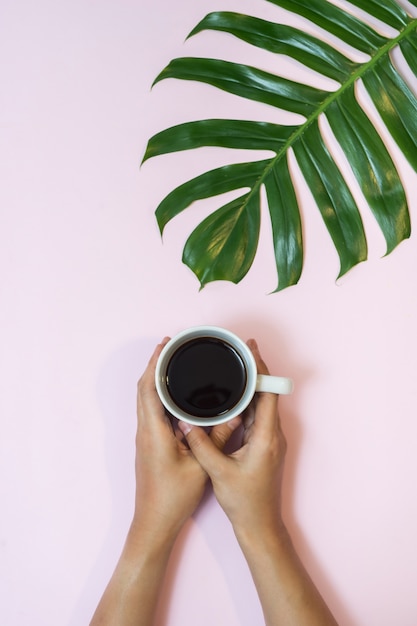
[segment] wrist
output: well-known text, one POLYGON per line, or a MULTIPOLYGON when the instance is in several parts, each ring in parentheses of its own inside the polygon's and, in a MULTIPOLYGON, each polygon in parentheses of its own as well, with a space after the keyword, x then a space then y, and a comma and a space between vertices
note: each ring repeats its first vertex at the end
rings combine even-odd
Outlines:
POLYGON ((153 515, 138 515, 136 513, 129 529, 126 544, 130 552, 134 553, 138 551, 142 553, 145 551, 151 553, 161 554, 165 552, 170 552, 182 527, 182 524, 175 525, 171 523, 171 520, 165 520, 153 515))
POLYGON ((268 521, 264 521, 255 525, 247 523, 238 523, 233 525, 233 529, 238 542, 242 550, 246 553, 253 549, 258 551, 263 550, 268 551, 272 545, 285 547, 289 545, 291 541, 288 531, 282 519, 281 518, 268 521))

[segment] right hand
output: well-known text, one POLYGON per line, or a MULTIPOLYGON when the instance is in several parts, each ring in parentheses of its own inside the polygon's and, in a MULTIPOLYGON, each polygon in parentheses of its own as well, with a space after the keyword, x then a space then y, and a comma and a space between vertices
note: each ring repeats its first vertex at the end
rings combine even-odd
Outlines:
MULTIPOLYGON (((207 474, 179 433, 174 428, 158 396, 155 385, 155 371, 158 357, 169 339, 167 336, 156 348, 138 384, 137 405, 136 468, 136 487, 135 514, 132 526, 132 536, 137 528, 142 534, 145 528, 152 531, 152 536, 164 537, 168 540, 174 539, 184 523, 194 511, 202 498, 207 478, 207 474)), ((215 426, 210 433, 209 443, 217 450, 222 449, 238 424, 229 422, 215 426)))
MULTIPOLYGON (((189 446, 195 457, 210 477, 216 498, 234 526, 235 532, 252 532, 258 530, 275 532, 283 525, 281 517, 281 488, 286 442, 281 429, 277 406, 277 395, 270 393, 260 393, 255 396, 253 409, 243 422, 244 426, 242 447, 228 456, 217 448, 202 428, 180 423, 180 428, 186 436, 189 446)), ((261 358, 256 342, 249 339, 248 344, 255 358, 259 374, 268 374, 268 368, 261 358)))

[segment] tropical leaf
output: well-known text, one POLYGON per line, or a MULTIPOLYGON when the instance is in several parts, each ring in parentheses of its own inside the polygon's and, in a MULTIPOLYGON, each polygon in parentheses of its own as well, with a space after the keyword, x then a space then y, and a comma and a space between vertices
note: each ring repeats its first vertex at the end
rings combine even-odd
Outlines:
POLYGON ((179 58, 172 60, 156 78, 154 84, 168 78, 202 82, 237 96, 301 115, 304 120, 298 125, 231 119, 208 119, 189 122, 163 130, 149 140, 143 161, 159 155, 209 146, 263 151, 262 159, 218 167, 182 184, 165 197, 155 211, 161 233, 169 221, 196 201, 234 191, 239 193, 237 198, 218 208, 191 233, 184 247, 183 260, 197 276, 202 287, 210 281, 225 280, 237 283, 246 275, 255 257, 259 236, 262 187, 265 191, 270 216, 278 282, 277 291, 298 283, 303 268, 303 240, 301 211, 307 209, 299 205, 288 159, 290 151, 294 153, 302 175, 310 189, 340 259, 340 276, 367 258, 367 242, 362 219, 351 189, 327 145, 322 129, 322 116, 326 117, 384 237, 387 255, 402 241, 410 236, 411 229, 406 194, 392 158, 374 123, 357 98, 357 83, 362 82, 390 134, 413 168, 417 171, 417 98, 393 62, 392 51, 398 47, 413 74, 417 77, 417 19, 394 0, 350 0, 350 4, 394 29, 394 37, 384 36, 352 9, 348 12, 326 0, 266 0, 304 18, 320 29, 316 37, 293 27, 238 13, 220 11, 208 14, 190 33, 189 38, 205 30, 225 32, 251 45, 275 55, 286 55, 337 83, 333 91, 316 88, 251 66, 213 58, 179 58), (323 30, 367 56, 363 63, 355 62, 319 37, 323 30), (264 150, 271 152, 271 158, 264 159, 264 150))

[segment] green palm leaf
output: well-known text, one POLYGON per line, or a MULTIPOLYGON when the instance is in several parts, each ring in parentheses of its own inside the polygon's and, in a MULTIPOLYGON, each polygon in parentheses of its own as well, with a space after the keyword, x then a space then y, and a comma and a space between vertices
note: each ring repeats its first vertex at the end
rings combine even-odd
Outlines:
POLYGON ((153 83, 169 78, 202 82, 237 96, 302 115, 304 120, 298 125, 289 126, 274 123, 244 120, 212 119, 188 122, 162 131, 149 140, 143 161, 159 155, 209 146, 272 152, 270 158, 223 166, 205 173, 179 186, 164 198, 155 211, 161 233, 169 221, 196 201, 234 191, 239 193, 238 197, 215 211, 192 232, 184 247, 183 260, 198 277, 201 287, 214 280, 241 281, 250 268, 258 246, 262 187, 265 191, 270 216, 278 282, 277 291, 298 283, 303 267, 303 241, 301 212, 288 162, 289 150, 293 151, 340 259, 340 276, 367 258, 367 243, 361 216, 350 188, 327 146, 322 132, 321 117, 326 117, 386 241, 387 254, 411 234, 410 220, 405 191, 393 161, 373 122, 361 106, 356 95, 356 84, 361 80, 389 132, 413 168, 417 171, 417 99, 393 63, 390 52, 399 47, 412 72, 417 76, 417 20, 394 0, 351 0, 351 4, 397 30, 393 39, 383 36, 357 15, 347 12, 325 0, 266 0, 301 16, 368 56, 364 63, 354 62, 328 43, 292 27, 233 12, 217 12, 207 15, 188 36, 193 36, 205 30, 223 31, 272 54, 289 56, 306 67, 339 83, 333 92, 292 81, 252 66, 207 58, 178 58, 171 61, 153 83))

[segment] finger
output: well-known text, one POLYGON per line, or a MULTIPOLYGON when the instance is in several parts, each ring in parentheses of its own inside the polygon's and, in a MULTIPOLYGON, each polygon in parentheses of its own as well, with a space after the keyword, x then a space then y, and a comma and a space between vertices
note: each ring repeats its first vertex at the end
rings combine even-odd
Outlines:
POLYGON ((239 415, 231 420, 219 425, 213 427, 210 434, 210 438, 218 450, 222 451, 229 440, 234 431, 242 424, 242 420, 239 415))
POLYGON ((165 418, 165 411, 157 393, 155 383, 155 369, 160 353, 170 338, 166 337, 156 347, 143 374, 138 382, 137 391, 137 407, 138 419, 145 417, 151 422, 156 416, 165 418))
POLYGON ((169 341, 169 337, 165 337, 155 348, 153 353, 144 372, 141 377, 140 381, 143 381, 145 385, 151 385, 155 386, 154 381, 156 365, 161 352, 164 347, 169 341))
MULTIPOLYGON (((267 436, 279 426, 278 403, 278 395, 273 393, 262 392, 255 395, 255 420, 253 427, 255 431, 267 436)), ((250 348, 255 359, 258 373, 268 375, 269 370, 260 353, 258 345, 254 339, 250 339, 247 343, 248 347, 250 348)))
POLYGON ((242 441, 243 445, 247 444, 250 438, 255 418, 255 400, 252 400, 250 404, 244 412, 242 416, 243 430, 242 441))
POLYGON ((194 456, 210 477, 215 477, 219 475, 229 460, 216 446, 215 444, 202 428, 180 421, 178 425, 185 436, 188 444, 194 456))
POLYGON ((269 370, 260 353, 258 345, 255 339, 252 338, 247 341, 247 344, 251 351, 255 359, 257 367, 258 374, 269 374, 269 370))

